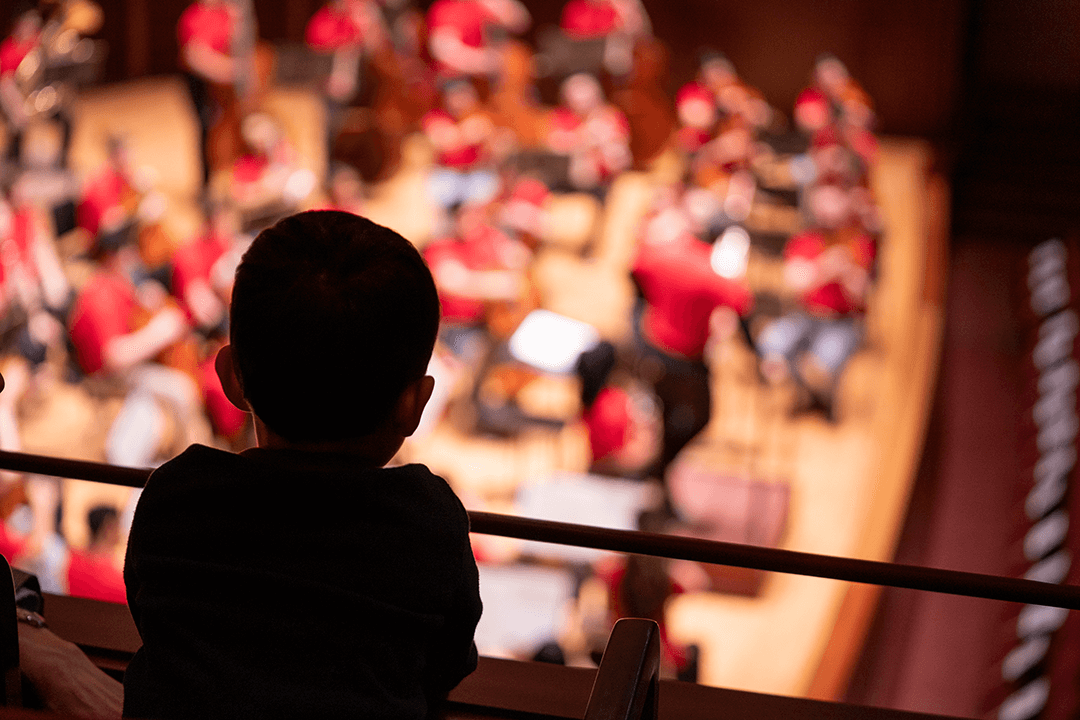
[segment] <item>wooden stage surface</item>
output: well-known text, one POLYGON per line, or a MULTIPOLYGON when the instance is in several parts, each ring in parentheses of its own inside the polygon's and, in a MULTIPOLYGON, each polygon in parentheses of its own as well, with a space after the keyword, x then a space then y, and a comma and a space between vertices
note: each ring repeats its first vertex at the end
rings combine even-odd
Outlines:
MULTIPOLYGON (((948 223, 945 185, 932 174, 931 150, 921 141, 886 138, 873 182, 886 224, 878 281, 867 318, 867 344, 849 366, 841 390, 838 423, 832 424, 815 415, 790 415, 791 394, 787 389, 765 390, 754 371, 750 352, 739 338, 716 347, 712 355, 715 400, 713 421, 686 453, 696 462, 730 475, 787 484, 790 489, 789 513, 781 548, 874 560, 891 560, 920 455, 937 367, 942 315, 944 236, 948 223)), ((701 682, 734 689, 832 699, 841 695, 873 611, 876 589, 805 577, 773 575, 756 598, 699 593, 678 597, 668 608, 672 636, 701 646, 701 682)), ((626 274, 633 255, 636 228, 658 183, 669 172, 662 162, 653 173, 628 173, 617 181, 596 224, 587 220, 591 209, 581 198, 553 207, 561 237, 537 256, 536 275, 545 307, 595 325, 607 339, 626 339, 633 290, 626 274), (565 249, 583 243, 595 227, 588 256, 565 249)), ((160 78, 87 92, 75 110, 74 168, 88 174, 102 161, 104 135, 119 131, 129 136, 137 162, 154 167, 171 202, 169 222, 179 237, 191 237, 199 227, 192 188, 197 173, 194 125, 180 80, 160 78)), ((588 459, 584 434, 576 423, 557 430, 529 430, 512 441, 468 435, 443 421, 404 449, 405 460, 424 462, 446 477, 471 508, 512 512, 515 490, 562 470, 584 472, 588 459)), ((44 399, 23 428, 27 451, 101 460, 101 421, 87 415, 77 387, 62 387, 56 397, 44 399)), ((423 178, 431 155, 422 138, 409 139, 399 173, 374 189, 367 213, 422 246, 430 238, 435 214, 427 204, 423 178)), ((321 174, 323 160, 318 154, 322 110, 317 98, 295 90, 272 93, 268 111, 280 118, 312 169, 321 174)), ((541 409, 567 416, 576 412, 576 388, 568 379, 548 378, 531 387, 529 401, 541 409)), ((66 518, 85 517, 84 507, 114 490, 71 482, 65 487, 66 518)), ((750 280, 764 284, 777 276, 775 260, 751 257, 750 280)), ((81 530, 73 525, 69 537, 79 545, 81 530)))

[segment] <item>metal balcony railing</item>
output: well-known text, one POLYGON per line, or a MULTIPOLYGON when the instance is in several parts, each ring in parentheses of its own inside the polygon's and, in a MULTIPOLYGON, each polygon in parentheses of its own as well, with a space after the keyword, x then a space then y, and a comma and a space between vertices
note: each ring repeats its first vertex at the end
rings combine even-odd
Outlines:
MULTIPOLYGON (((876 561, 872 561, 771 548, 634 531, 617 530, 476 511, 470 511, 471 530, 475 533, 636 554, 893 587, 1073 609, 1080 609, 1080 587, 990 575, 876 561)), ((4 451, 0 451, 0 469, 141 488, 150 474, 150 469, 126 468, 99 463, 4 451)))

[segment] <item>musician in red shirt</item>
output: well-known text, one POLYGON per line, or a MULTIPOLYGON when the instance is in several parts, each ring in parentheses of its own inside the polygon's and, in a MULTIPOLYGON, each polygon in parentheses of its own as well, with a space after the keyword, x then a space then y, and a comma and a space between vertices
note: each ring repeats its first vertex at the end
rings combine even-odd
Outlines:
POLYGON ((527 29, 531 21, 528 11, 518 0, 436 0, 426 14, 430 52, 435 61, 438 74, 443 79, 458 77, 484 76, 494 74, 498 68, 500 60, 498 49, 491 39, 492 31, 519 34, 527 29))
POLYGON ((548 145, 554 152, 570 156, 569 180, 576 189, 602 192, 618 173, 629 168, 632 160, 629 144, 630 126, 624 114, 605 99, 602 88, 596 78, 583 72, 566 79, 561 88, 563 104, 552 112, 548 145))
POLYGON ((667 468, 679 453, 708 423, 711 412, 711 392, 708 367, 704 360, 705 349, 710 337, 728 335, 734 331, 738 316, 747 315, 754 300, 744 281, 721 276, 712 266, 712 246, 693 236, 687 219, 679 223, 677 214, 671 214, 667 222, 658 224, 641 241, 631 273, 642 297, 641 313, 635 324, 635 337, 646 364, 655 368, 654 389, 662 405, 663 436, 660 455, 653 469, 654 476, 662 480, 667 468))
POLYGON ((189 321, 193 326, 207 332, 219 331, 227 322, 227 306, 231 289, 231 273, 215 272, 215 266, 234 246, 235 239, 239 233, 239 216, 233 208, 220 205, 212 208, 206 229, 199 237, 179 247, 172 256, 171 292, 178 298, 189 321))
POLYGON ((476 89, 469 80, 459 79, 448 82, 444 90, 442 106, 427 113, 422 120, 422 127, 435 149, 435 162, 427 182, 429 194, 436 205, 447 211, 464 203, 485 203, 494 198, 499 188, 498 176, 491 167, 490 147, 495 129, 490 117, 481 109, 476 89))
POLYGON ((147 281, 137 288, 131 279, 140 264, 138 249, 127 241, 117 247, 99 244, 96 249, 102 263, 100 269, 86 282, 76 299, 69 320, 69 331, 77 360, 85 373, 117 381, 125 391, 124 403, 106 438, 105 456, 109 463, 146 468, 154 463, 167 423, 163 411, 171 412, 183 434, 193 441, 206 431, 206 423, 201 417, 199 392, 191 376, 180 370, 156 362, 159 354, 184 338, 190 331, 183 311, 167 302, 165 289, 154 281, 147 281))
POLYGON ((876 253, 876 245, 872 236, 864 230, 856 215, 855 197, 850 189, 835 185, 819 185, 808 190, 808 205, 815 223, 812 228, 792 236, 784 250, 784 280, 797 297, 801 308, 778 319, 764 329, 757 342, 763 375, 772 382, 780 382, 790 377, 812 394, 812 399, 832 416, 832 399, 841 372, 861 342, 862 332, 861 323, 876 253))
POLYGON ((454 235, 436 239, 426 246, 423 253, 435 279, 442 308, 440 338, 455 355, 473 359, 478 353, 488 306, 491 301, 516 300, 523 293, 523 274, 530 258, 529 249, 492 225, 488 216, 489 208, 481 205, 467 205, 458 212, 454 235))
POLYGON ((312 51, 331 56, 331 68, 324 90, 326 113, 325 123, 327 158, 332 156, 334 142, 344 122, 345 107, 360 91, 364 55, 383 46, 387 40, 388 33, 383 24, 381 14, 374 0, 332 0, 316 11, 308 22, 305 32, 305 42, 312 51))

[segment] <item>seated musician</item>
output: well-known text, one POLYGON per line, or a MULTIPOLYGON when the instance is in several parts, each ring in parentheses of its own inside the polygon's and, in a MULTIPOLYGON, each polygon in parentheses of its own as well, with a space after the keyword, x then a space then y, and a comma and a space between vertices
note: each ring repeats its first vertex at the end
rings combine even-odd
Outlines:
POLYGON ((190 440, 205 435, 206 421, 201 417, 199 392, 194 380, 197 370, 194 362, 184 362, 189 353, 177 351, 172 367, 158 360, 168 360, 173 350, 185 344, 191 332, 183 311, 169 302, 165 289, 154 280, 143 280, 137 287, 133 279, 140 272, 141 258, 130 237, 119 237, 115 244, 98 242, 93 254, 102 264, 79 291, 69 318, 69 330, 77 361, 85 373, 100 387, 123 394, 124 402, 106 437, 105 456, 110 463, 136 467, 156 465, 160 448, 171 426, 190 440))
POLYGON ((812 84, 801 92, 795 101, 794 116, 796 125, 814 141, 820 133, 834 133, 840 135, 849 146, 869 165, 873 163, 877 150, 877 142, 872 132, 875 116, 872 100, 862 87, 852 78, 845 65, 835 56, 826 54, 818 58, 815 64, 812 84))
POLYGON ((388 30, 383 26, 381 14, 375 0, 331 0, 316 11, 308 22, 305 32, 305 42, 314 52, 331 56, 331 69, 324 89, 327 158, 331 157, 334 141, 343 124, 345 106, 359 93, 363 68, 362 63, 365 54, 375 51, 387 42, 388 30))
POLYGON ((560 90, 563 105, 553 110, 548 145, 554 152, 569 156, 569 184, 573 188, 602 194, 613 179, 621 172, 629 168, 632 162, 629 141, 630 127, 625 115, 605 98, 598 80, 591 75, 580 73, 565 79, 560 90))
POLYGON ((692 157, 713 138, 719 116, 715 97, 709 89, 697 82, 690 82, 680 88, 675 99, 679 127, 676 134, 676 141, 681 149, 692 157))
POLYGON ((488 206, 475 204, 464 207, 458 212, 454 234, 434 240, 425 247, 424 254, 435 278, 443 313, 440 339, 454 355, 468 359, 478 359, 486 333, 484 327, 490 305, 493 301, 515 301, 525 292, 524 273, 532 255, 523 244, 511 238, 492 224, 488 206))
POLYGON ((575 371, 581 383, 582 420, 586 428, 591 456, 590 473, 629 477, 640 476, 655 459, 659 449, 660 428, 658 414, 653 402, 631 383, 610 378, 616 363, 616 349, 610 342, 603 341, 581 354, 575 364, 575 371))
MULTIPOLYGON (((603 57, 603 68, 617 76, 625 76, 631 70, 633 41, 651 33, 651 24, 644 8, 638 0, 569 0, 561 11, 559 26, 565 35, 573 40, 584 41, 606 39, 603 57)), ((593 68, 596 72, 602 68, 593 68)))
POLYGON ((232 164, 228 194, 232 200, 244 213, 256 216, 277 211, 279 216, 296 210, 299 205, 314 189, 317 183, 315 176, 311 171, 301 166, 301 158, 278 121, 267 113, 256 112, 246 115, 241 124, 241 133, 246 149, 232 164))
POLYGON ((215 272, 215 265, 232 250, 239 233, 239 219, 235 208, 218 203, 211 208, 205 230, 196 238, 178 248, 173 255, 171 282, 171 290, 179 300, 182 308, 193 326, 207 334, 227 330, 227 306, 231 288, 231 273, 215 272))
POLYGON ((791 237, 784 249, 784 280, 789 289, 797 295, 800 309, 781 317, 763 330, 757 341, 763 374, 770 382, 780 382, 791 377, 811 395, 811 403, 824 409, 831 419, 833 412, 832 402, 841 372, 860 344, 862 335, 861 320, 865 308, 876 251, 875 241, 862 225, 856 213, 856 198, 851 189, 836 185, 818 185, 808 190, 808 207, 813 220, 812 227, 791 237))
POLYGON ((491 166, 493 137, 496 131, 490 118, 481 108, 476 89, 469 80, 460 79, 449 82, 444 89, 442 106, 427 113, 422 120, 423 129, 435 149, 435 166, 427 177, 429 194, 439 209, 446 211, 466 203, 485 203, 494 198, 499 188, 498 176, 491 166))
POLYGON ((519 34, 526 30, 531 22, 530 14, 518 0, 436 0, 429 9, 426 18, 427 22, 430 54, 435 61, 438 74, 443 79, 494 75, 499 66, 500 54, 497 43, 492 36, 506 33, 519 34))
POLYGON ((361 70, 360 61, 363 53, 377 48, 386 42, 386 29, 382 27, 381 16, 374 0, 332 0, 316 11, 308 22, 305 32, 305 42, 314 51, 332 55, 331 71, 326 88, 327 96, 336 103, 346 103, 358 92, 361 70))
POLYGON ((870 128, 875 118, 872 100, 862 87, 850 74, 846 66, 834 55, 826 54, 816 60, 814 70, 814 85, 831 101, 833 111, 844 124, 865 128, 870 128))

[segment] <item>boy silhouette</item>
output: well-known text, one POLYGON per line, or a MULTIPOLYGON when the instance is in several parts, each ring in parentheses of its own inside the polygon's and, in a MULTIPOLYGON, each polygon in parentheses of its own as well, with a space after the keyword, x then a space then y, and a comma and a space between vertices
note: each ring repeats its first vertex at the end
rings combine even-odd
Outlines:
POLYGON ((467 513, 446 482, 421 465, 385 467, 417 425, 435 382, 425 373, 438 330, 439 304, 431 274, 413 245, 393 231, 345 211, 310 211, 286 218, 257 236, 238 267, 231 302, 230 342, 218 354, 216 368, 229 401, 253 415, 258 447, 235 454, 195 444, 152 474, 138 503, 130 533, 124 573, 129 607, 144 643, 130 663, 124 681, 124 715, 132 717, 306 717, 422 718, 432 715, 448 691, 477 666, 473 634, 481 612, 477 571, 470 545, 467 513))

